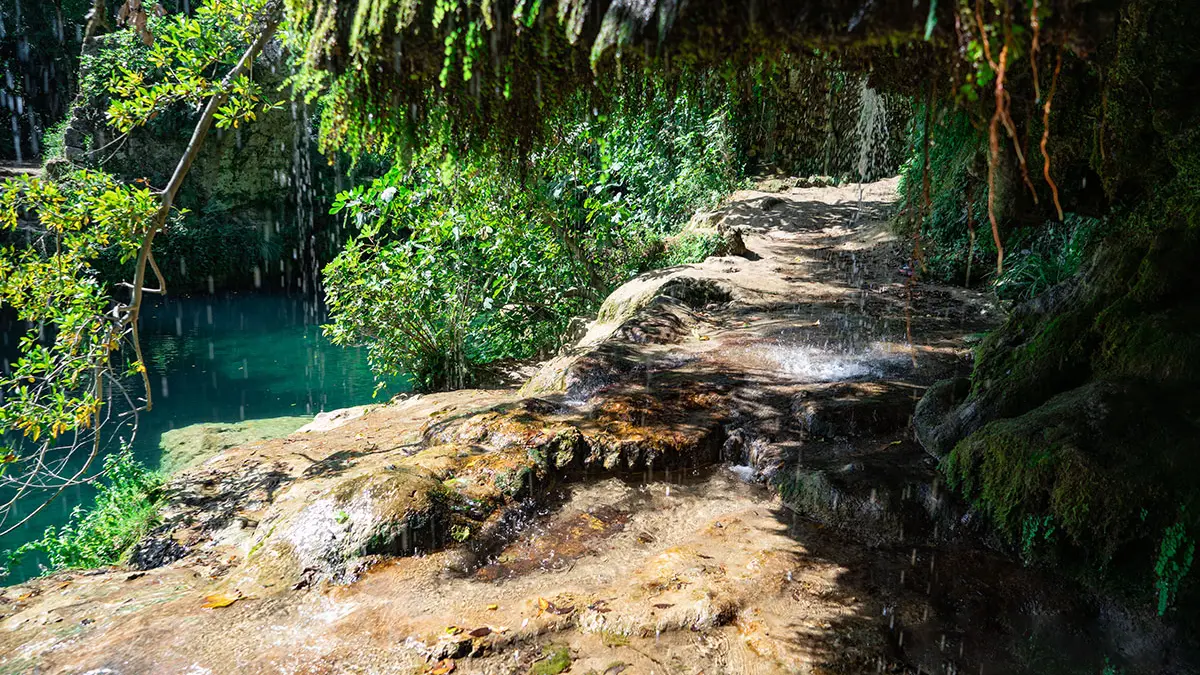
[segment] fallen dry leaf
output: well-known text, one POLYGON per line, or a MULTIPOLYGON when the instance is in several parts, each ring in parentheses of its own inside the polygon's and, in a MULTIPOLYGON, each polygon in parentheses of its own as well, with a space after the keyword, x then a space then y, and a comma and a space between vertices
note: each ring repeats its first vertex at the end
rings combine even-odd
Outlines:
POLYGON ((558 615, 567 615, 574 612, 574 606, 558 607, 544 598, 538 598, 538 611, 537 616, 541 616, 542 613, 546 612, 558 615))
POLYGON ((481 638, 491 634, 492 630, 488 627, 484 626, 473 630, 468 633, 469 636, 475 638, 481 638))
POLYGON ((429 671, 430 675, 447 675, 455 670, 456 665, 453 659, 445 659, 436 663, 433 668, 429 671))
POLYGON ((492 603, 487 606, 487 610, 492 611, 498 610, 499 606, 500 605, 492 603))
POLYGON ((234 594, 219 593, 203 597, 203 601, 202 608, 220 608, 227 607, 240 600, 246 599, 239 591, 234 594))

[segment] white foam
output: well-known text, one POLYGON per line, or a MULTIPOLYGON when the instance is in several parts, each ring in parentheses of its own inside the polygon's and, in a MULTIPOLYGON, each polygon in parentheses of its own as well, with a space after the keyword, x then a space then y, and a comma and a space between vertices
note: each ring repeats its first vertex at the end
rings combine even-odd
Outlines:
POLYGON ((882 376, 886 366, 896 367, 904 364, 904 355, 887 351, 877 345, 857 352, 829 350, 807 345, 769 347, 767 355, 777 363, 781 372, 794 377, 797 382, 808 383, 833 382, 882 376))

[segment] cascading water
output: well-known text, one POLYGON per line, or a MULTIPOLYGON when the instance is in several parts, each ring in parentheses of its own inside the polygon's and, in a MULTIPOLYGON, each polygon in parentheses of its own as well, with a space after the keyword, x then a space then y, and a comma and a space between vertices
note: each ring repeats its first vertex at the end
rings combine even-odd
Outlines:
POLYGON ((858 152, 856 167, 859 180, 864 183, 878 178, 886 174, 891 166, 889 146, 890 132, 885 98, 868 85, 865 75, 860 81, 859 92, 859 112, 855 130, 855 139, 858 152))

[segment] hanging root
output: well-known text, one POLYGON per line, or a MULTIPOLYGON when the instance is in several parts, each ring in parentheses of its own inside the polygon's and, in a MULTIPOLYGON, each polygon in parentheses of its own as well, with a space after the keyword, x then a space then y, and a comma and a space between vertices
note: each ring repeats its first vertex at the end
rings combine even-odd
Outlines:
MULTIPOLYGON (((1010 98, 1007 92, 1004 92, 1004 107, 1000 118, 1013 142, 1013 146, 1016 153, 1023 181, 1029 190, 1035 204, 1039 204, 1039 199, 1029 175, 1026 161, 1020 140, 1016 129, 1009 112, 1010 102, 1010 98)), ((1007 43, 1004 49, 1008 49, 1007 43)))
POLYGON ((932 112, 935 96, 935 83, 931 82, 927 93, 922 144, 922 206, 917 226, 914 232, 910 274, 905 283, 905 320, 907 341, 910 349, 910 355, 914 369, 918 366, 916 352, 912 331, 912 296, 913 288, 918 282, 918 274, 926 271, 927 267, 922 249, 921 232, 931 213, 931 175, 929 159, 929 153, 931 141, 932 112))
POLYGON ((913 257, 922 274, 928 270, 922 248, 921 233, 931 214, 931 174, 929 153, 931 142, 932 112, 935 98, 936 82, 931 82, 927 94, 923 136, 923 144, 922 195, 923 199, 921 219, 914 235, 914 244, 913 257))
POLYGON ((912 289, 916 282, 916 273, 913 269, 913 276, 910 276, 905 283, 906 298, 905 307, 906 331, 906 336, 910 351, 911 362, 915 370, 918 366, 916 354, 916 347, 913 341, 912 324, 912 289))
POLYGON ((1043 133, 1040 145, 1041 152, 1044 158, 1043 171, 1044 178, 1051 190, 1059 221, 1064 219, 1063 211, 1060 203, 1058 189, 1051 176, 1050 168, 1051 160, 1047 148, 1050 131, 1049 125, 1052 102, 1055 93, 1057 81, 1062 65, 1063 51, 1061 47, 1058 53, 1051 84, 1043 109, 1043 133))
POLYGON ((995 213, 995 176, 999 159, 999 129, 1006 107, 1004 80, 1009 46, 1006 38, 1006 43, 1001 50, 998 63, 992 59, 990 46, 982 16, 982 0, 976 0, 976 17, 984 53, 995 74, 995 107, 989 126, 988 196, 987 200, 989 221, 997 251, 996 272, 997 278, 1003 274, 1004 250, 995 213))

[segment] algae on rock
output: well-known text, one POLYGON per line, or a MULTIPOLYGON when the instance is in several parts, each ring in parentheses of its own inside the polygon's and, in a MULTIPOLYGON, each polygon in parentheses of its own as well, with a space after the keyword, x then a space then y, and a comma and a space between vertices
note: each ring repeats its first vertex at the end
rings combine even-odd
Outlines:
POLYGON ((161 454, 157 470, 166 477, 195 466, 225 450, 253 442, 273 439, 288 436, 313 420, 308 416, 286 416, 284 417, 249 420, 231 424, 219 423, 201 423, 167 431, 162 434, 160 444, 161 454))

